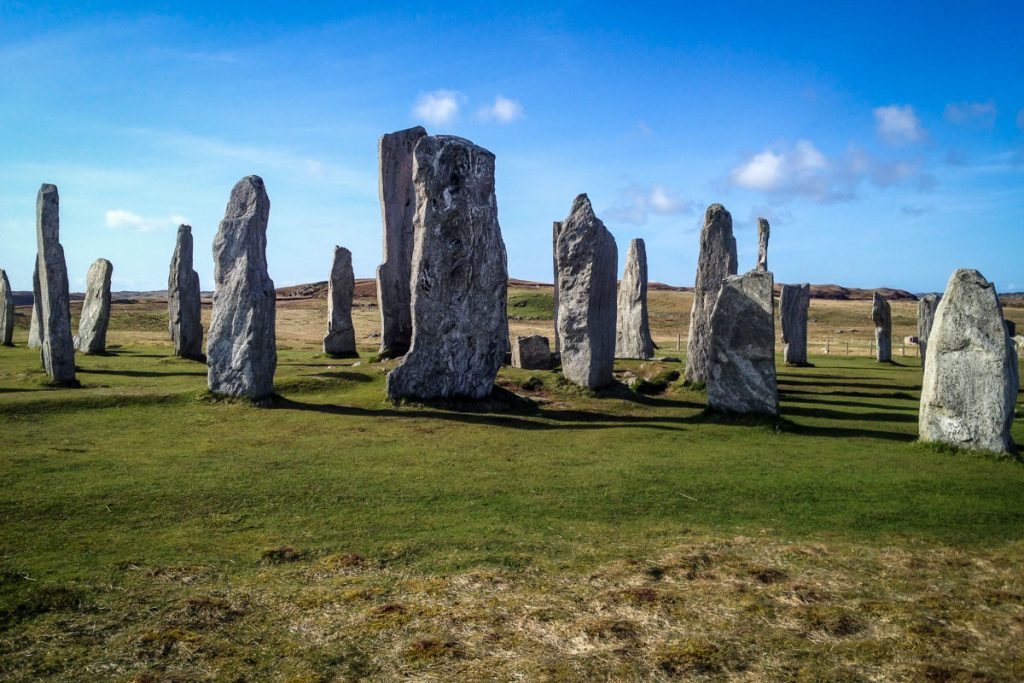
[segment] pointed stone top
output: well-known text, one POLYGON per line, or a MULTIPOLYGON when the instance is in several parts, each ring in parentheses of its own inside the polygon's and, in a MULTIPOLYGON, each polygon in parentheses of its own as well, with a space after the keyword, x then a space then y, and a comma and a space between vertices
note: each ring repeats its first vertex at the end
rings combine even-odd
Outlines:
POLYGON ((585 217, 589 218, 595 215, 593 211, 591 203, 587 194, 585 193, 581 193, 575 198, 570 212, 570 216, 574 215, 580 212, 584 212, 585 217))
POLYGON ((225 219, 238 218, 254 214, 259 210, 269 212, 269 198, 266 191, 263 179, 255 174, 243 178, 233 187, 226 210, 225 219))

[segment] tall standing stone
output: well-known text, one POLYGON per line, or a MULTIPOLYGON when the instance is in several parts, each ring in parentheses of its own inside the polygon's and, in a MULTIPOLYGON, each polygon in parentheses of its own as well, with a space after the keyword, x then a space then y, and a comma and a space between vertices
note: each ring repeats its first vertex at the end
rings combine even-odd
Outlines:
POLYGON ((737 274, 737 259, 736 242, 733 234, 731 214, 720 204, 712 204, 706 211, 700 239, 700 248, 688 336, 685 381, 692 383, 708 381, 711 316, 724 280, 729 276, 737 274))
POLYGON ((1002 309, 994 286, 976 270, 959 269, 954 272, 938 305, 929 338, 920 404, 919 435, 922 441, 948 443, 962 448, 1012 453, 1014 446, 1010 433, 1019 386, 1018 361, 1011 341, 1003 324, 1002 309))
POLYGON ((389 399, 412 398, 424 400, 453 397, 483 398, 489 395, 509 347, 507 313, 507 272, 506 253, 498 220, 494 181, 495 157, 491 152, 465 139, 453 136, 424 136, 414 150, 413 175, 416 193, 415 236, 412 265, 412 345, 400 364, 389 373, 386 384, 389 399))
POLYGON ((0 268, 0 345, 13 346, 13 331, 15 319, 15 309, 12 291, 6 272, 0 268))
POLYGON ((86 294, 79 322, 78 334, 74 341, 76 350, 89 354, 100 354, 106 351, 106 336, 109 323, 111 302, 111 281, 113 266, 109 260, 99 258, 91 265, 86 276, 86 294))
POLYGON ((170 336, 174 343, 175 355, 183 358, 195 360, 205 360, 202 351, 203 331, 201 319, 201 293, 199 276, 193 267, 193 239, 190 226, 182 224, 178 228, 176 243, 169 270, 168 289, 168 327, 170 336))
POLYGON ((804 283, 797 285, 782 285, 780 299, 779 312, 782 334, 782 345, 784 364, 792 366, 807 366, 807 338, 808 312, 810 297, 810 284, 804 283))
POLYGON ((219 394, 257 399, 265 398, 273 393, 273 379, 277 362, 275 327, 276 309, 274 284, 268 273, 266 257, 266 235, 270 206, 263 180, 257 176, 246 176, 234 186, 213 244, 215 290, 213 295, 212 316, 207 342, 208 384, 210 391, 219 394))
POLYGON ((876 291, 873 295, 872 312, 872 317, 875 327, 876 357, 879 362, 891 362, 891 308, 889 302, 876 291))
POLYGON ((757 270, 764 272, 768 271, 768 246, 770 234, 770 226, 767 219, 758 217, 758 230, 759 248, 757 266, 757 270))
POLYGON ((37 259, 40 323, 41 355, 44 369, 55 383, 66 384, 76 382, 75 369, 74 345, 71 328, 69 286, 64 252, 59 240, 59 197, 57 187, 51 184, 42 184, 37 197, 37 259))
POLYGON ((774 351, 773 273, 754 269, 742 275, 729 276, 724 282, 712 314, 708 380, 707 378, 708 408, 728 413, 778 415, 779 404, 774 351))
POLYGON ((33 302, 30 321, 30 325, 27 345, 29 349, 42 348, 41 315, 41 298, 38 273, 38 258, 33 270, 33 302))
POLYGON ((649 330, 647 295, 648 276, 645 244, 642 239, 632 239, 628 250, 623 277, 618 290, 617 310, 616 343, 615 356, 621 358, 647 359, 653 357, 654 343, 649 330))
POLYGON ((416 127, 384 135, 379 139, 379 193, 382 212, 383 234, 383 258, 376 275, 378 302, 382 322, 380 358, 392 358, 404 355, 410 347, 412 335, 411 296, 411 279, 414 243, 414 215, 416 211, 416 191, 413 180, 414 148, 427 133, 423 127, 416 127))
POLYGON ((323 340, 323 352, 331 357, 351 357, 358 356, 355 339, 355 333, 351 315, 355 285, 351 251, 345 248, 335 245, 330 276, 328 283, 328 331, 323 340))
POLYGON ((562 221, 553 221, 552 238, 552 257, 554 273, 553 282, 553 306, 554 350, 557 354, 561 348, 558 330, 559 286, 559 277, 558 254, 557 244, 559 235, 562 229, 562 221))
POLYGON ((923 369, 926 366, 927 346, 931 330, 933 326, 936 310, 941 297, 934 294, 926 294, 918 300, 917 320, 918 340, 918 344, 923 369))
POLYGON ((587 194, 580 194, 574 201, 570 214, 563 222, 557 246, 559 300, 558 329, 561 345, 562 374, 573 383, 592 389, 612 383, 615 352, 617 247, 613 236, 595 215, 587 194))

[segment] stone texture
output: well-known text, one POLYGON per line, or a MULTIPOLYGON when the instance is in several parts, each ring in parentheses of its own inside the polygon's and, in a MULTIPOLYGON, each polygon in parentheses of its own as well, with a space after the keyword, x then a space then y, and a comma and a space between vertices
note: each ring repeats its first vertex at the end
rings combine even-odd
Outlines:
POLYGON ((807 338, 808 312, 810 297, 810 286, 806 283, 797 285, 782 285, 780 298, 779 313, 782 335, 783 360, 786 365, 797 366, 807 366, 807 338))
POLYGON ((615 355, 620 358, 647 359, 652 357, 655 346, 649 330, 647 295, 648 274, 645 244, 642 239, 632 239, 628 250, 623 277, 619 285, 617 304, 616 345, 615 355))
POLYGON ((724 282, 713 311, 707 387, 709 408, 727 413, 779 415, 779 404, 774 352, 773 273, 754 270, 742 275, 729 276, 724 282))
POLYGON ((1007 332, 1010 337, 1016 337, 1016 323, 1009 320, 1004 320, 1007 332))
POLYGON ((239 181, 233 188, 213 245, 215 291, 213 296, 212 315, 207 344, 208 384, 210 392, 253 399, 261 399, 272 395, 277 358, 275 328, 276 308, 274 284, 268 274, 266 256, 266 235, 270 206, 263 180, 257 176, 247 176, 239 181))
POLYGON ((201 293, 199 277, 193 266, 193 240, 190 225, 179 225, 176 243, 169 270, 168 289, 168 327, 170 336, 174 343, 175 355, 184 358, 196 360, 205 360, 202 350, 203 332, 201 317, 201 293))
POLYGON ((382 322, 380 358, 402 357, 409 349, 412 340, 411 283, 414 242, 414 217, 416 210, 416 191, 413 180, 414 148, 427 133, 423 127, 417 127, 383 135, 379 141, 379 193, 382 212, 383 236, 383 258, 376 275, 378 302, 382 322))
POLYGON ((552 232, 552 247, 554 276, 553 279, 553 316, 554 338, 554 352, 559 353, 561 348, 558 330, 559 287, 559 272, 557 242, 562 229, 562 221, 554 221, 552 232))
POLYGON ((489 395, 509 347, 507 313, 507 274, 506 253, 498 220, 494 181, 495 157, 491 152, 465 139, 453 136, 424 136, 414 150, 413 176, 416 192, 415 235, 412 264, 412 344, 402 361, 387 377, 387 392, 389 399, 411 398, 425 400, 454 397, 481 398, 489 395))
POLYGON ((15 307, 11 287, 6 272, 0 268, 0 345, 13 346, 13 331, 15 319, 15 307))
POLYGON ((872 311, 872 317, 875 327, 875 334, 876 356, 878 362, 891 362, 891 308, 887 299, 876 292, 873 294, 872 311))
POLYGON ((721 204, 712 204, 706 211, 700 239, 700 248, 688 336, 685 381, 691 383, 706 383, 709 369, 709 355, 711 328, 711 316, 724 280, 728 277, 737 273, 737 254, 730 213, 721 204))
POLYGON ((1011 453, 1015 449, 1010 434, 1019 386, 1018 361, 1004 326, 1001 306, 994 287, 977 270, 959 269, 953 273, 937 309, 930 335, 920 403, 919 436, 922 441, 941 442, 972 449, 1011 453))
POLYGON ((757 270, 765 272, 768 271, 768 246, 770 234, 770 226, 767 219, 758 217, 758 228, 759 248, 757 266, 757 270))
POLYGON ((109 323, 111 300, 111 280, 113 267, 110 261, 100 258, 91 265, 86 276, 86 293, 79 322, 78 333, 74 341, 76 350, 89 354, 100 354, 106 351, 106 336, 109 323))
POLYGON ((532 370, 547 370, 551 368, 551 354, 548 338, 540 335, 517 336, 512 344, 512 353, 511 366, 518 368, 532 370))
POLYGON ((30 325, 27 345, 29 349, 41 348, 42 344, 42 340, 40 323, 41 317, 41 298, 39 286, 38 269, 38 261, 33 270, 33 303, 30 321, 30 325))
POLYGON ((933 325, 936 310, 941 297, 934 294, 929 294, 922 297, 918 300, 917 321, 917 342, 921 358, 922 368, 925 367, 927 354, 927 346, 931 329, 933 325))
POLYGON ((54 383, 67 384, 76 382, 75 369, 74 342, 72 337, 68 278, 63 248, 59 241, 59 195, 56 185, 42 184, 37 197, 37 259, 39 315, 42 365, 54 383))
POLYGON ((335 245, 328 287, 328 331, 323 340, 323 352, 333 357, 357 357, 355 333, 351 315, 355 285, 351 251, 345 248, 335 245))
POLYGON ((612 383, 615 351, 617 249, 614 238, 597 217, 586 194, 580 194, 574 201, 570 214, 563 222, 557 246, 559 300, 558 319, 562 373, 570 381, 588 388, 597 388, 612 383))

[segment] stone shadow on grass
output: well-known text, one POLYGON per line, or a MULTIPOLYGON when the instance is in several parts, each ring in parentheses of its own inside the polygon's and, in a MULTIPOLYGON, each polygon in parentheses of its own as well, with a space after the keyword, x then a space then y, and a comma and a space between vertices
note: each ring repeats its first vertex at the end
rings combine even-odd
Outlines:
POLYGON ((91 369, 78 368, 78 372, 85 374, 89 374, 112 375, 130 377, 147 377, 154 378, 180 376, 207 376, 207 372, 203 371, 191 371, 169 372, 129 370, 91 369))

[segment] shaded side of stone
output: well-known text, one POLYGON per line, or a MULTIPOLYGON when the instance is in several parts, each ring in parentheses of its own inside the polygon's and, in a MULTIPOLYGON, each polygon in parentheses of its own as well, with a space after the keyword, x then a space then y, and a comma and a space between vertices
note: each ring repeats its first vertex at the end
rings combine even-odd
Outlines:
POLYGON ((616 347, 615 355, 620 358, 647 359, 653 356, 655 347, 649 328, 647 297, 648 276, 645 244, 642 239, 632 239, 628 250, 622 279, 619 284, 617 304, 616 347))
POLYGON ((779 315, 781 325, 783 357, 785 364, 799 366, 807 364, 807 336, 808 312, 810 297, 810 284, 804 283, 797 285, 783 285, 781 289, 779 315))
POLYGON ((518 336, 512 341, 511 366, 518 368, 532 370, 548 370, 551 366, 552 358, 548 338, 540 335, 518 336))
POLYGON ((711 327, 711 315, 724 281, 728 276, 737 274, 737 258, 736 243, 733 233, 731 214, 720 204, 713 204, 707 208, 701 234, 696 279, 688 333, 685 381, 692 383, 706 383, 708 374, 711 327))
POLYGON ((74 341, 76 350, 89 354, 100 354, 106 351, 106 338, 110 315, 111 299, 111 281, 113 266, 109 260, 101 258, 95 261, 89 268, 86 278, 86 293, 79 321, 78 333, 74 341))
POLYGON ((931 330, 934 323, 934 319, 938 304, 941 298, 940 295, 930 294, 921 297, 918 301, 917 316, 918 344, 923 369, 926 363, 927 351, 927 346, 931 330))
POLYGON ((892 340, 891 321, 891 307, 886 298, 876 292, 873 294, 872 317, 875 328, 876 357, 879 362, 891 362, 891 344, 892 340))
POLYGON ((64 252, 59 240, 59 198, 57 186, 45 184, 40 188, 37 198, 37 216, 38 280, 40 323, 41 356, 44 369, 55 383, 67 384, 76 382, 75 370, 74 344, 71 327, 69 286, 64 252))
POLYGON ((552 229, 552 245, 553 277, 553 317, 554 339, 554 353, 560 352, 560 340, 558 330, 559 286, 559 277, 558 254, 557 244, 559 235, 562 229, 562 221, 554 221, 552 229))
POLYGON ((174 344, 175 355, 184 358, 196 360, 205 360, 202 352, 203 332, 201 317, 201 293, 199 277, 193 266, 193 239, 190 225, 179 225, 176 243, 169 270, 168 289, 168 326, 169 334, 174 344))
POLYGON ((13 295, 7 274, 3 269, 0 269, 0 345, 13 346, 13 333, 15 318, 15 308, 13 295))
POLYGON ((331 357, 353 357, 358 355, 356 347, 354 328, 351 315, 355 285, 351 251, 343 247, 335 246, 328 286, 328 329, 323 341, 323 352, 331 357))
POLYGON ((42 343, 41 322, 41 298, 38 273, 38 258, 33 268, 33 301, 27 346, 31 349, 37 348, 41 349, 42 343))

